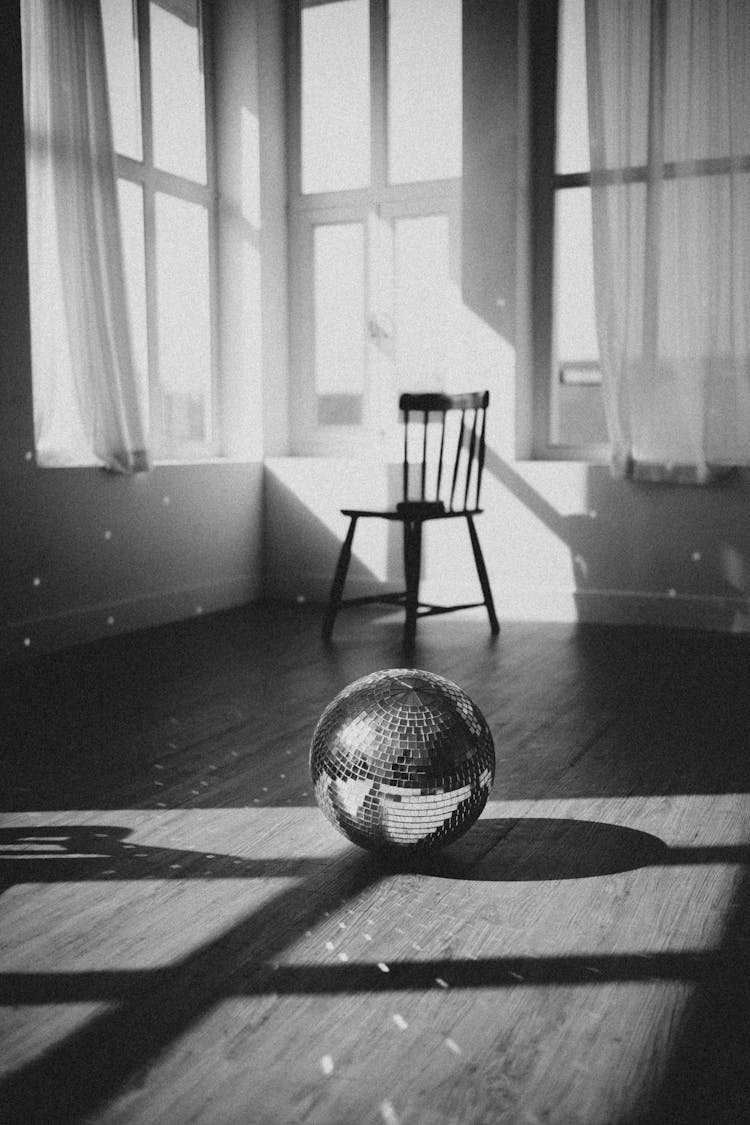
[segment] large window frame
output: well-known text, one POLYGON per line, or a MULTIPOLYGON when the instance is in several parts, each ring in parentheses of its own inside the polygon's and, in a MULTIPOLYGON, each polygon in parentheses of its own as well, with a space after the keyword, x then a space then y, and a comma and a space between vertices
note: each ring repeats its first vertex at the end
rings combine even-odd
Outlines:
POLYGON ((136 184, 142 190, 144 231, 146 332, 149 426, 151 451, 155 462, 197 462, 221 456, 222 448, 220 429, 218 274, 216 184, 216 161, 211 5, 198 0, 199 38, 204 86, 206 157, 206 182, 202 183, 159 168, 154 160, 153 101, 151 59, 150 0, 133 0, 134 29, 137 39, 140 88, 140 121, 142 144, 142 160, 118 153, 114 156, 117 180, 136 184), (156 199, 159 194, 199 206, 206 211, 208 233, 209 307, 210 391, 206 405, 206 434, 203 440, 183 441, 178 444, 165 444, 159 369, 158 315, 157 296, 159 280, 157 276, 156 199))
POLYGON ((382 315, 377 298, 379 266, 372 248, 377 245, 377 228, 393 231, 398 220, 443 215, 447 220, 451 277, 460 279, 461 211, 461 178, 454 178, 391 184, 388 175, 388 0, 369 0, 371 173, 368 187, 303 193, 301 160, 302 140, 301 22, 304 0, 289 0, 287 8, 288 75, 290 286, 291 447, 294 454, 321 455, 339 453, 389 456, 389 433, 397 417, 397 403, 391 386, 379 376, 377 352, 386 344, 392 330, 388 313, 382 315), (361 425, 318 424, 314 376, 313 265, 312 250, 316 226, 338 223, 362 223, 366 244, 364 317, 368 375, 361 425))
MULTIPOLYGON (((594 462, 610 460, 609 444, 569 445, 555 443, 554 388, 558 376, 553 335, 555 281, 554 277, 555 199, 561 192, 592 187, 591 170, 561 172, 556 170, 557 110, 560 11, 563 0, 531 0, 529 29, 530 47, 529 83, 531 92, 530 197, 532 284, 533 421, 532 426, 532 456, 541 459, 581 460, 594 462)), ((645 162, 623 167, 613 167, 597 173, 597 182, 646 183, 653 176, 653 166, 658 166, 662 180, 725 175, 733 171, 750 171, 750 155, 705 157, 681 161, 664 159, 662 130, 651 125, 645 162)), ((660 99, 667 29, 665 0, 654 0, 651 11, 651 87, 660 99)), ((659 314, 657 296, 645 302, 646 332, 655 334, 659 314)))

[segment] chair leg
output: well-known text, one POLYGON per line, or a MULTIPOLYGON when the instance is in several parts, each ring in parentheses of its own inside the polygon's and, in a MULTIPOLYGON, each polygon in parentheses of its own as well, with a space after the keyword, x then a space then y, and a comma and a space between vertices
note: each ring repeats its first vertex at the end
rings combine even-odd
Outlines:
POLYGON ((405 520, 403 525, 404 543, 404 566, 406 582, 406 615, 404 639, 404 648, 410 652, 415 647, 421 559, 422 520, 405 520))
POLYGON ((494 603, 483 555, 472 516, 466 515, 475 563, 481 587, 485 605, 487 609, 492 634, 498 634, 500 629, 495 610, 494 603))
POLYGON ((334 625, 342 600, 342 596, 351 556, 353 539, 357 521, 357 516, 352 516, 350 520, 348 531, 340 552, 330 592, 328 605, 322 628, 322 636, 325 641, 331 640, 334 625))

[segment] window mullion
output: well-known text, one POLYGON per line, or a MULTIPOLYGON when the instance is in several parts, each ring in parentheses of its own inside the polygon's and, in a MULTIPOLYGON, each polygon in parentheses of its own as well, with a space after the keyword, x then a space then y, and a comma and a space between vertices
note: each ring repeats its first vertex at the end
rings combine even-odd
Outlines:
POLYGON ((213 191, 209 185, 195 182, 157 168, 151 167, 145 169, 144 174, 154 192, 161 192, 206 207, 210 208, 213 200, 213 191))
POLYGON ((532 300, 533 308, 532 320, 533 332, 531 343, 533 377, 532 400, 532 445, 535 455, 547 455, 550 449, 553 352, 552 328, 553 314, 553 259, 555 175, 558 18, 558 4, 547 4, 545 0, 534 0, 530 9, 531 50, 529 80, 534 94, 531 105, 529 165, 532 188, 530 202, 531 248, 533 284, 532 300))
POLYGON ((206 190, 204 204, 207 210, 208 224, 211 384, 211 391, 209 401, 210 416, 208 422, 209 450, 214 456, 223 451, 219 447, 220 389, 220 370, 221 362, 220 349, 218 276, 219 272, 218 249, 216 150, 216 109, 214 99, 213 63, 214 59, 212 13, 209 5, 201 3, 198 8, 201 24, 201 45, 204 82, 206 154, 206 190))
MULTIPOLYGON (((153 129, 149 0, 138 0, 143 160, 143 186, 147 344, 149 383, 149 426, 152 443, 160 440, 162 429, 157 327, 155 186, 153 160, 153 129)), ((155 452, 158 456, 161 451, 157 448, 155 452)))
POLYGON ((387 47, 388 9, 387 0, 370 0, 370 56, 371 78, 371 187, 377 197, 387 184, 387 47))
POLYGON ((648 166, 645 244, 650 251, 644 282, 643 325, 643 353, 646 364, 653 364, 653 372, 648 369, 647 374, 650 378, 657 367, 659 312, 659 255, 661 242, 657 235, 660 225, 664 155, 664 95, 666 16, 666 4, 661 0, 652 5, 651 18, 648 120, 648 166))
POLYGON ((365 247, 365 262, 366 376, 364 404, 364 423, 374 434, 382 431, 383 397, 384 389, 381 377, 382 354, 373 335, 381 318, 390 312, 383 305, 385 292, 383 274, 384 263, 389 260, 381 241, 390 237, 382 213, 383 198, 387 185, 387 70, 388 0, 370 0, 370 27, 371 197, 364 218, 366 236, 365 247))
POLYGON ((301 65, 301 0, 290 0, 287 10, 287 24, 286 29, 289 63, 287 70, 286 83, 287 107, 292 111, 287 113, 287 123, 289 138, 289 154, 287 168, 287 187, 288 209, 302 200, 301 157, 302 84, 301 65))

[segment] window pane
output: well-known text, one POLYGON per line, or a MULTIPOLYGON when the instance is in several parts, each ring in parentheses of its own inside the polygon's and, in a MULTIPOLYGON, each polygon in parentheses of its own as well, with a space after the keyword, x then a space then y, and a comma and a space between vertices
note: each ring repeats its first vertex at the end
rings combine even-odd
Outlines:
POLYGON ((364 228, 359 222, 316 226, 314 230, 314 272, 315 390, 318 397, 319 419, 321 423, 357 424, 361 419, 361 399, 365 382, 365 269, 364 228))
POLYGON ((595 319, 591 198, 591 188, 560 189, 555 196, 554 317, 553 324, 556 362, 553 371, 552 422, 552 442, 563 445, 579 445, 606 441, 606 431, 599 375, 599 353, 595 319))
POLYGON ((450 300, 449 225, 448 216, 430 216, 397 220, 395 227, 395 303, 397 371, 400 391, 444 390, 449 351, 450 300))
POLYGON ((145 274, 145 249, 144 236, 143 193, 140 185, 120 179, 118 183, 118 199, 123 248, 126 290, 133 351, 138 377, 139 396, 144 414, 148 418, 148 367, 145 274))
POLYGON ((159 168, 201 183, 206 183, 205 96, 198 0, 150 0, 154 161, 159 168))
POLYGON ((142 160, 141 114, 139 60, 135 6, 136 0, 101 0, 109 97, 115 150, 121 154, 137 160, 142 160))
POLYGON ((462 169, 462 63, 461 0, 391 0, 389 8, 388 70, 389 178, 391 182, 411 182, 461 176, 462 169))
POLYGON ((211 374, 210 293, 208 218, 205 207, 162 194, 156 193, 156 267, 159 382, 162 424, 162 446, 165 451, 178 451, 192 444, 206 444, 210 437, 211 374))
POLYGON ((302 9, 301 137, 302 191, 306 193, 365 187, 370 181, 370 79, 369 12, 368 0, 339 0, 302 9))
POLYGON ((560 0, 557 88, 557 135, 556 172, 563 173, 589 171, 590 165, 586 65, 585 25, 585 0, 560 0))

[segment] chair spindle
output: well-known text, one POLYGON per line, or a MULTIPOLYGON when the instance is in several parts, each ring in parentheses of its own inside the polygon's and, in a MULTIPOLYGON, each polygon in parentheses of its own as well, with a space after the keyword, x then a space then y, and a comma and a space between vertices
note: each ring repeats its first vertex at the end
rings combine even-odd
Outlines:
POLYGON ((442 480, 443 461, 445 442, 446 424, 447 412, 442 412, 442 419, 440 445, 437 469, 436 500, 440 501, 440 496, 442 480))
POLYGON ((465 409, 462 409, 461 413, 459 433, 454 464, 449 507, 451 511, 454 509, 454 500, 458 479, 460 463, 460 459, 462 450, 465 426, 465 409))
POLYGON ((464 508, 468 508, 469 504, 469 493, 476 446, 476 434, 478 410, 474 408, 471 431, 469 441, 464 500, 464 508))
POLYGON ((409 438, 409 409, 404 411, 404 447, 403 470, 403 497, 404 501, 408 501, 409 495, 409 470, 408 466, 409 438))
POLYGON ((476 488, 476 494, 475 507, 479 510, 482 478, 485 459, 485 438, 486 416, 486 410, 482 410, 482 414, 477 465, 476 488))

